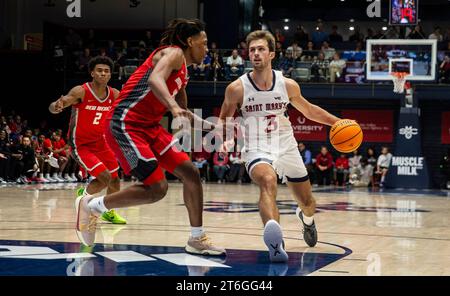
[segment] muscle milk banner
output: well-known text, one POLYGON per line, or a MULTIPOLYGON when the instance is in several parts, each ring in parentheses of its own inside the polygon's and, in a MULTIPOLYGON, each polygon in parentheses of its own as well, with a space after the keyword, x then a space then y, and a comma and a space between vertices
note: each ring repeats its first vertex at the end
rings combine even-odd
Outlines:
POLYGON ((424 189, 429 188, 429 176, 426 161, 422 155, 421 144, 421 129, 419 123, 420 109, 416 108, 401 108, 399 116, 399 121, 398 128, 396 132, 396 142, 391 163, 386 178, 385 183, 386 187, 397 188, 411 188, 424 189))
POLYGON ((356 120, 361 127, 363 131, 364 138, 364 142, 380 142, 389 143, 393 141, 393 110, 342 110, 341 117, 356 120))

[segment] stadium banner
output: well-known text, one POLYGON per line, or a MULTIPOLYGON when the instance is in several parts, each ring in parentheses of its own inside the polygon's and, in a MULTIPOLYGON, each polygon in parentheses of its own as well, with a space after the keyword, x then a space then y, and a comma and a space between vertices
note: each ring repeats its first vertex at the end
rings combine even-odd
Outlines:
POLYGON ((402 107, 399 114, 398 127, 396 131, 395 149, 392 154, 393 154, 392 160, 386 176, 385 185, 390 188, 404 188, 427 189, 430 184, 428 168, 426 159, 422 153, 421 141, 422 131, 420 124, 420 110, 417 108, 404 108, 402 107))
POLYGON ((446 112, 442 112, 442 121, 441 134, 441 138, 442 144, 450 144, 450 111, 446 112))
POLYGON ((363 142, 376 142, 391 143, 393 140, 393 110, 342 110, 341 117, 356 120, 362 128, 364 137, 363 142))
POLYGON ((291 122, 294 133, 295 140, 308 141, 327 141, 327 129, 325 125, 312 121, 306 118, 302 113, 297 110, 293 108, 289 108, 289 118, 291 122))

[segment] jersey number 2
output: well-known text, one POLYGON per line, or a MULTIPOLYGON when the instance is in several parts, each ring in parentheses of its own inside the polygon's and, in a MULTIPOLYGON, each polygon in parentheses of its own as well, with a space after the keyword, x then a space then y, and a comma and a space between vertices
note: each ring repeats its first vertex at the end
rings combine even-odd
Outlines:
POLYGON ((100 124, 100 120, 102 116, 102 113, 96 113, 96 115, 93 121, 94 126, 95 125, 99 125, 100 124))

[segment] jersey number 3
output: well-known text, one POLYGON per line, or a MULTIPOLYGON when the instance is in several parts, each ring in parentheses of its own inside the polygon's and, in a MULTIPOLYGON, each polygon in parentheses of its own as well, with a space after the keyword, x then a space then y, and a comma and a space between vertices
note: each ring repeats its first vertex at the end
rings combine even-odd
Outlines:
POLYGON ((99 125, 100 124, 100 120, 103 114, 104 113, 96 113, 96 115, 93 121, 94 126, 95 125, 99 125))
POLYGON ((267 120, 267 126, 265 131, 266 133, 270 133, 278 128, 278 125, 276 119, 276 115, 269 115, 264 118, 267 120))

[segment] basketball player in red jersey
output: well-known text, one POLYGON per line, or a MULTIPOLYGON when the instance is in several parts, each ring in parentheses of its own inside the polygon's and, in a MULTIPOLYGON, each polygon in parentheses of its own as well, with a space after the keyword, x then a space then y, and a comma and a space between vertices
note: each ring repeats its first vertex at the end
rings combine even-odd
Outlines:
POLYGON ((77 208, 78 225, 86 225, 80 228, 83 241, 93 245, 95 238, 95 217, 109 209, 154 203, 162 199, 167 194, 168 186, 162 168, 177 176, 183 183, 183 192, 184 202, 187 208, 191 226, 191 235, 185 248, 186 252, 203 255, 225 255, 225 249, 214 246, 204 232, 202 227, 203 193, 199 173, 187 154, 176 149, 174 145, 177 141, 159 123, 165 113, 169 110, 174 117, 186 117, 193 120, 192 113, 187 110, 187 99, 185 88, 187 81, 187 66, 193 63, 200 64, 207 52, 207 37, 202 23, 197 20, 176 19, 171 22, 162 37, 161 44, 127 81, 107 118, 105 136, 124 171, 138 178, 142 184, 131 186, 119 192, 91 199, 84 197, 77 208))
MULTIPOLYGON (((120 191, 120 180, 118 176, 118 172, 119 166, 115 158, 114 154, 109 147, 104 137, 105 121, 106 116, 115 100, 119 96, 119 91, 107 85, 111 77, 111 73, 113 66, 113 62, 110 58, 97 56, 89 62, 89 70, 93 79, 92 82, 74 87, 67 95, 63 96, 56 101, 50 104, 49 109, 51 113, 56 114, 62 112, 64 108, 72 106, 72 113, 69 128, 69 143, 72 148, 72 154, 75 160, 95 179, 90 182, 81 195, 89 197, 107 188, 107 194, 120 191)), ((102 218, 107 221, 117 224, 125 224, 127 221, 113 210, 102 213, 102 218)))

